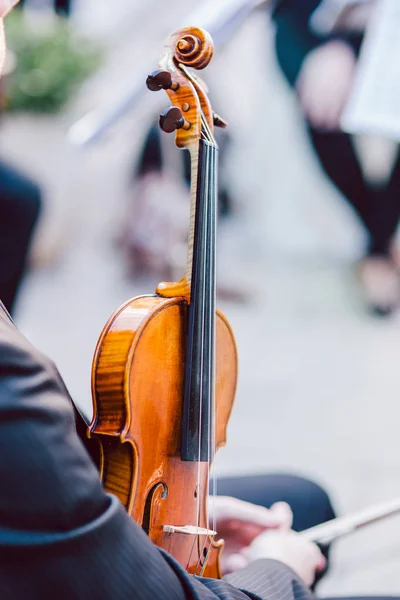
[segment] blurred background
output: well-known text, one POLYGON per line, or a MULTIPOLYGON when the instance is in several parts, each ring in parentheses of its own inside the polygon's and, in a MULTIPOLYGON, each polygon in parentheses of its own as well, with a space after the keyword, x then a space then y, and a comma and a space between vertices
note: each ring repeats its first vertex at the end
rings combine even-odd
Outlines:
MULTIPOLYGON (((239 350, 239 384, 235 407, 230 421, 227 447, 218 453, 218 473, 242 473, 283 470, 307 475, 323 484, 332 495, 338 512, 344 514, 400 495, 399 391, 400 322, 395 309, 383 318, 370 313, 356 276, 356 265, 363 255, 367 235, 351 208, 322 171, 310 145, 297 102, 278 65, 274 41, 275 31, 269 7, 243 2, 243 17, 222 36, 213 62, 204 75, 214 108, 230 123, 226 136, 221 135, 222 191, 219 239, 219 305, 232 324, 239 350)), ((146 259, 135 246, 135 216, 154 181, 145 188, 146 149, 157 114, 169 104, 166 95, 146 92, 145 75, 156 67, 165 36, 198 16, 213 22, 212 3, 189 0, 115 0, 111 3, 88 0, 75 0, 69 15, 56 22, 49 2, 26 2, 23 13, 10 15, 6 23, 11 51, 2 90, 3 110, 0 125, 0 159, 37 183, 42 205, 29 256, 28 268, 12 311, 16 322, 31 341, 55 360, 76 403, 89 418, 91 414, 90 369, 97 338, 111 313, 128 298, 153 291, 168 269, 178 278, 182 252, 181 230, 176 229, 176 251, 171 264, 146 269, 146 259), (99 139, 82 148, 67 137, 72 123, 94 110, 100 116, 130 95, 136 96, 123 116, 99 139), (132 94, 141 85, 144 94, 132 94), (35 69, 37 78, 28 78, 35 69)), ((400 518, 394 518, 335 544, 332 572, 322 585, 319 594, 400 593, 400 518)), ((388 148, 376 146, 364 156, 366 165, 384 162, 388 148)), ((166 219, 173 219, 182 206, 169 206, 165 196, 166 219)), ((161 152, 173 147, 173 140, 163 134, 161 152)), ((159 177, 154 186, 174 184, 159 177)), ((180 156, 172 168, 180 169, 180 156)))

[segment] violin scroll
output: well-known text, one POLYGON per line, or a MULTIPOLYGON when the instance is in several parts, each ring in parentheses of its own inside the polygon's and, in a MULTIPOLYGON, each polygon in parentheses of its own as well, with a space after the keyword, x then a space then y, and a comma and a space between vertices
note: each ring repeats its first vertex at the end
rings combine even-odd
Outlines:
POLYGON ((164 51, 159 62, 158 69, 148 76, 146 83, 148 88, 153 91, 165 90, 173 107, 179 110, 181 114, 172 111, 171 107, 162 113, 160 120, 160 127, 167 132, 176 132, 176 143, 178 147, 190 149, 197 146, 205 124, 212 133, 214 125, 213 112, 207 96, 204 84, 193 73, 190 69, 204 69, 212 59, 214 49, 211 36, 205 31, 199 28, 189 27, 177 31, 167 38, 164 51))
POLYGON ((210 62, 212 58, 214 50, 213 42, 209 33, 202 29, 198 28, 187 28, 177 32, 169 37, 174 45, 175 43, 174 57, 177 62, 189 67, 199 70, 204 69, 210 62))

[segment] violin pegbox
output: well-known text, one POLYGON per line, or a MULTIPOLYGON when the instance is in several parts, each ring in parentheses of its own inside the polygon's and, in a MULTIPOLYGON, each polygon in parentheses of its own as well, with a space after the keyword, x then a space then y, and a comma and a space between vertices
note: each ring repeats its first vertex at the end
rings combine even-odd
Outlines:
POLYGON ((199 70, 205 68, 209 63, 213 55, 213 43, 210 35, 205 31, 199 28, 190 27, 179 30, 167 38, 165 45, 165 50, 159 62, 159 69, 148 76, 146 83, 151 92, 163 89, 167 92, 172 105, 160 114, 160 127, 168 133, 176 131, 176 145, 181 148, 187 148, 200 139, 202 130, 202 117, 207 121, 209 128, 213 131, 214 117, 209 100, 202 84, 187 68, 191 68, 199 70))

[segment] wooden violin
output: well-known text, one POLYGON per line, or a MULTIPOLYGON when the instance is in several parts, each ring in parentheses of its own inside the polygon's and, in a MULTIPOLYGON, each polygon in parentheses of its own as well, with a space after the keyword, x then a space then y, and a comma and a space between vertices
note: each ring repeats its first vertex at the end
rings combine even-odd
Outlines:
POLYGON ((213 135, 214 125, 225 125, 224 121, 214 113, 202 84, 190 69, 202 69, 210 62, 213 52, 212 40, 206 31, 196 28, 185 28, 168 37, 158 70, 148 77, 147 86, 152 90, 166 90, 172 105, 160 116, 160 127, 167 132, 176 131, 176 146, 189 150, 191 157, 191 212, 189 228, 187 270, 181 281, 159 284, 154 295, 145 295, 129 300, 112 315, 101 333, 93 358, 92 385, 94 413, 88 434, 99 441, 101 457, 101 477, 106 491, 117 495, 128 512, 141 526, 155 544, 167 551, 192 574, 221 577, 220 558, 223 540, 215 541, 215 523, 210 523, 207 510, 210 466, 217 449, 225 444, 227 425, 234 399, 237 377, 237 352, 231 327, 223 314, 216 310, 217 160, 218 148, 213 135))

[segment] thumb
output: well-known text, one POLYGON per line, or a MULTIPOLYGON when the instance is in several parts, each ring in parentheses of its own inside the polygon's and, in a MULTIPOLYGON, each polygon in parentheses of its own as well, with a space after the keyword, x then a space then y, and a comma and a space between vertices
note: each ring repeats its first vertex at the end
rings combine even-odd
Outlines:
POLYGON ((279 523, 281 528, 285 530, 290 530, 292 526, 293 522, 293 514, 291 509, 289 505, 285 502, 277 502, 271 506, 270 510, 273 514, 279 523))
POLYGON ((327 561, 324 555, 321 553, 316 566, 316 570, 317 572, 321 572, 326 568, 327 562, 327 561))

